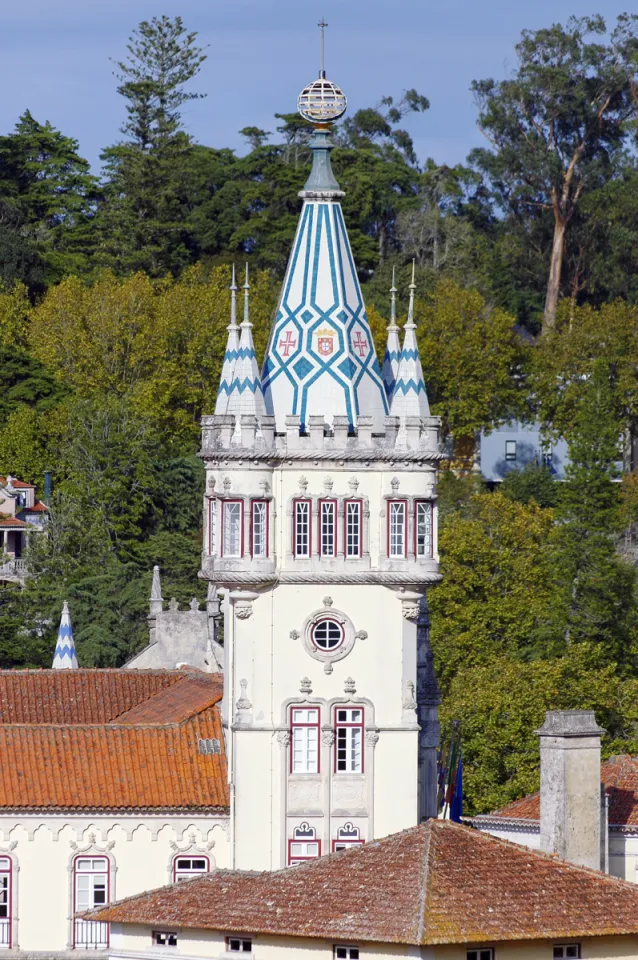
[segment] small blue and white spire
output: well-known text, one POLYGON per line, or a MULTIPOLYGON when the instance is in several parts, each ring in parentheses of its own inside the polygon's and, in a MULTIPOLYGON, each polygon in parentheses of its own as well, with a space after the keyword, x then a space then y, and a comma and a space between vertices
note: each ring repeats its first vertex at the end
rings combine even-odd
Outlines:
POLYGON ((415 265, 413 260, 410 290, 408 316, 404 328, 404 338, 400 356, 397 377, 391 404, 390 412, 391 416, 399 416, 402 422, 407 417, 419 417, 424 418, 430 416, 429 406, 416 339, 416 325, 414 321, 415 265))
POLYGON ((393 395, 398 373, 400 353, 399 328, 396 322, 396 296, 397 290, 395 284, 395 270, 393 266, 392 277, 392 286, 390 290, 391 300, 391 308, 390 321, 387 328, 387 341, 382 370, 382 377, 389 405, 393 395))
POLYGON ((266 413, 262 387, 252 334, 252 325, 250 318, 249 292, 250 290, 248 264, 246 264, 245 282, 243 286, 244 294, 244 318, 240 326, 240 334, 238 354, 231 386, 229 393, 226 413, 233 414, 237 417, 244 415, 253 415, 259 419, 266 413))
POLYGON ((52 667, 55 669, 78 669, 78 663, 72 629, 68 605, 67 601, 64 601, 58 635, 52 667))
POLYGON ((226 348, 223 359, 221 378, 216 401, 215 414, 222 415, 228 412, 228 402, 234 379, 236 365, 239 353, 239 328, 237 324, 237 290, 235 268, 234 263, 232 268, 231 297, 231 314, 226 348))

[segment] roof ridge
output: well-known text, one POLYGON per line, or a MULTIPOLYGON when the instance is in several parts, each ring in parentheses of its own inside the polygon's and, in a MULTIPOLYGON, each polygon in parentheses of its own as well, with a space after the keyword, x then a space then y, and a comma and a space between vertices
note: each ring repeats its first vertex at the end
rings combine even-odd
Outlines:
POLYGON ((424 861, 422 867, 421 888, 419 896, 419 911, 417 935, 417 943, 422 943, 425 931, 425 914, 430 868, 429 862, 432 833, 436 820, 429 820, 427 823, 427 832, 426 845, 424 855, 424 861))
POLYGON ((181 721, 152 721, 132 723, 118 723, 116 717, 112 720, 93 723, 84 722, 80 723, 68 722, 64 723, 38 722, 29 723, 24 721, 13 723, 0 720, 0 730, 10 728, 23 728, 27 729, 42 728, 69 728, 81 730, 86 729, 94 730, 100 728, 110 729, 129 730, 148 728, 178 728, 195 719, 206 710, 210 710, 217 706, 217 703, 212 703, 196 714, 187 717, 181 721))

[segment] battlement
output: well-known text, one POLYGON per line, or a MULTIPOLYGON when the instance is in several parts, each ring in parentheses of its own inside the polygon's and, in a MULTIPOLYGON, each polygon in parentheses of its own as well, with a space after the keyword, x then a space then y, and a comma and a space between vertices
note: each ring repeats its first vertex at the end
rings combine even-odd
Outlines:
POLYGON ((373 433, 373 417, 360 416, 356 427, 353 431, 346 416, 335 416, 332 425, 327 424, 322 415, 310 415, 307 430, 303 432, 299 416, 289 414, 285 419, 286 433, 275 433, 275 416, 263 416, 258 420, 254 415, 224 415, 202 416, 202 449, 199 454, 205 458, 224 452, 278 458, 291 456, 297 459, 304 456, 333 457, 340 455, 384 459, 410 453, 420 454, 423 459, 441 460, 439 448, 440 417, 407 417, 385 416, 384 433, 373 433))

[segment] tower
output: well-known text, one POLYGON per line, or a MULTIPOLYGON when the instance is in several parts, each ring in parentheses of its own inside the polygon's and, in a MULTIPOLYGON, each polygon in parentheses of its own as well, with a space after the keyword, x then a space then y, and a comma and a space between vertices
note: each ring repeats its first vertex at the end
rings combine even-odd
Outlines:
POLYGON ((393 392, 381 375, 339 200, 343 195, 330 167, 330 125, 346 111, 346 97, 326 76, 322 66, 319 79, 302 90, 298 111, 314 125, 312 171, 301 195, 303 206, 260 379, 247 318, 238 345, 236 321, 232 319, 216 415, 202 417, 202 457, 206 466, 202 575, 220 596, 224 625, 224 684, 223 715, 230 780, 232 865, 237 868, 274 869, 406 828, 436 810, 436 689, 428 646, 426 588, 439 579, 436 537, 436 478, 439 420, 429 415, 413 325, 414 283, 404 345, 398 358, 398 331, 393 318, 389 332, 398 385, 393 392), (248 358, 252 367, 238 375, 237 365, 248 358), (428 729, 419 743, 419 717, 428 729))

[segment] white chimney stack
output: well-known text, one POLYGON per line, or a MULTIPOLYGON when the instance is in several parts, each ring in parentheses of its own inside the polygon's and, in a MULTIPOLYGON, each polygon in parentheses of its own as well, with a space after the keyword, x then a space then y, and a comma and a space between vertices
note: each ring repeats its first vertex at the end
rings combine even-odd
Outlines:
POLYGON ((601 737, 605 730, 597 725, 593 711, 572 710, 568 711, 547 711, 544 725, 536 732, 540 739, 541 777, 540 802, 540 844, 542 850, 552 853, 576 864, 601 870, 601 813, 600 759, 601 755, 601 737))

